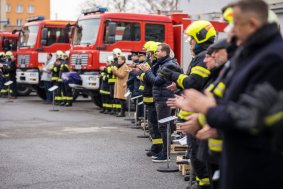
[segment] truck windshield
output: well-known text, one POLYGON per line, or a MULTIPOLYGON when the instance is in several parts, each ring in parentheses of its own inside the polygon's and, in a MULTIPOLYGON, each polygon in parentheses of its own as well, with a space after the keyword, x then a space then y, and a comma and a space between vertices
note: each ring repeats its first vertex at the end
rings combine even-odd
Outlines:
POLYGON ((20 47, 33 47, 35 45, 38 33, 39 26, 37 25, 33 25, 31 26, 24 26, 23 28, 23 32, 20 39, 20 47))
POLYGON ((85 19, 87 20, 82 20, 78 21, 78 27, 75 29, 74 36, 73 44, 76 45, 85 45, 94 44, 96 41, 97 36, 99 28, 100 23, 100 19, 85 19))

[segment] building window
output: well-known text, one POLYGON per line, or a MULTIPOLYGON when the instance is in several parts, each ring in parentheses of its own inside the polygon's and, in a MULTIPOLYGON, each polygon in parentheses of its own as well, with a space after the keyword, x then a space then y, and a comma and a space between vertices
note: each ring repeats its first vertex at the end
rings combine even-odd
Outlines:
POLYGON ((30 13, 34 13, 34 6, 32 5, 28 5, 27 12, 30 13))
POLYGON ((6 12, 10 12, 11 10, 11 6, 8 4, 6 4, 6 12))
POLYGON ((22 19, 17 19, 17 26, 22 26, 22 19))
POLYGON ((10 20, 11 19, 7 18, 7 22, 6 25, 10 25, 10 20))
POLYGON ((23 11, 23 7, 20 3, 18 6, 17 4, 16 12, 18 13, 22 13, 23 11))

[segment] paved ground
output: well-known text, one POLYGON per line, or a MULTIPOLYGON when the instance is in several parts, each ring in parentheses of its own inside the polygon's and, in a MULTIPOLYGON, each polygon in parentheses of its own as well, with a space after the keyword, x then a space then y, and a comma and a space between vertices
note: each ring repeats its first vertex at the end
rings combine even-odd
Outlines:
POLYGON ((60 112, 50 112, 51 106, 42 104, 39 98, 35 96, 23 97, 8 103, 6 99, 0 98, 0 188, 79 188, 106 189, 110 188, 121 189, 129 188, 134 189, 168 189, 179 189, 184 188, 187 184, 179 173, 160 173, 155 170, 162 164, 156 164, 152 163, 150 158, 146 157, 144 149, 150 146, 148 139, 140 139, 135 136, 142 134, 142 130, 138 130, 129 128, 129 123, 120 118, 102 114, 99 114, 98 109, 89 101, 82 100, 79 102, 75 103, 73 107, 59 107, 60 112))

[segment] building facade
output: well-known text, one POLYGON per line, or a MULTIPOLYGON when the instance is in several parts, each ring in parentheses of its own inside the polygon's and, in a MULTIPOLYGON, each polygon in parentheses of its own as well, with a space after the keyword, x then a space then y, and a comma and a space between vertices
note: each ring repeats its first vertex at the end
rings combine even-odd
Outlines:
POLYGON ((50 0, 0 0, 1 7, 1 18, 2 22, 0 28, 0 30, 8 31, 12 31, 12 30, 20 27, 24 24, 26 23, 26 19, 30 17, 37 16, 44 16, 45 20, 50 18, 50 0))

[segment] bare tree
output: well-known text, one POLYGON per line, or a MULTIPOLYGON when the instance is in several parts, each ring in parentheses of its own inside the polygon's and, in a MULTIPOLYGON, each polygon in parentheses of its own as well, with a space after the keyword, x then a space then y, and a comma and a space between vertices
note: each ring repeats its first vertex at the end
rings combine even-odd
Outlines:
POLYGON ((147 12, 152 13, 157 13, 159 11, 166 12, 170 11, 177 10, 177 5, 178 7, 179 0, 154 0, 156 1, 148 0, 144 0, 144 4, 147 9, 147 12))
POLYGON ((138 1, 134 0, 87 0, 82 4, 82 8, 102 7, 106 7, 110 10, 108 11, 123 12, 129 12, 150 13, 156 13, 159 11, 166 12, 174 10, 177 10, 177 7, 179 0, 142 0, 138 1))

